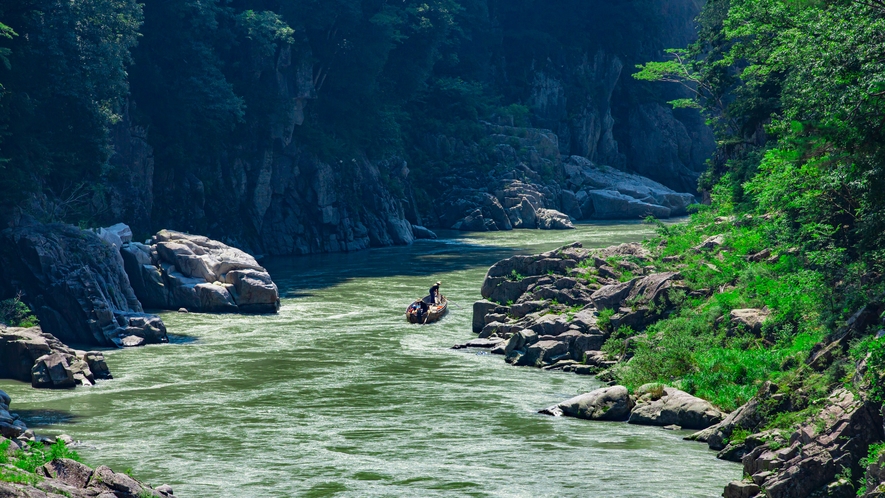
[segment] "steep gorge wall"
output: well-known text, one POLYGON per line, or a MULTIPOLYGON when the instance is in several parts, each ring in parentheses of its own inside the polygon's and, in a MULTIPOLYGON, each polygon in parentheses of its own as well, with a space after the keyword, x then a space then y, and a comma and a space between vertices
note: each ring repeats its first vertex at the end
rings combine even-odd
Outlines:
POLYGON ((108 222, 123 220, 130 223, 137 236, 150 233, 158 227, 205 234, 257 254, 280 255, 348 251, 410 243, 414 240, 411 225, 406 219, 401 194, 393 194, 389 185, 402 185, 410 172, 403 160, 370 161, 363 155, 325 162, 293 140, 294 128, 303 124, 305 105, 317 96, 312 79, 312 66, 305 60, 293 60, 290 49, 280 50, 273 62, 257 61, 254 79, 280 106, 272 115, 249 130, 251 138, 228 146, 215 157, 187 171, 156 164, 146 129, 131 122, 128 111, 113 132, 114 153, 110 162, 127 173, 111 184, 106 218, 108 222))
POLYGON ((526 101, 532 112, 532 124, 538 127, 553 130, 559 138, 560 152, 564 155, 579 155, 597 163, 640 174, 682 192, 696 192, 698 175, 706 168, 705 163, 715 149, 714 135, 700 115, 694 110, 675 111, 663 101, 687 96, 677 88, 657 88, 665 93, 660 97, 654 96, 647 85, 630 78, 636 64, 662 58, 664 48, 687 46, 696 36, 695 19, 701 6, 693 0, 654 0, 648 7, 661 22, 657 30, 651 29, 640 50, 629 53, 609 53, 602 49, 559 60, 532 61, 533 82, 526 101))
MULTIPOLYGON (((243 72, 251 72, 255 87, 275 102, 273 111, 237 131, 235 139, 188 169, 174 168, 153 157, 150 129, 137 125, 127 111, 113 134, 116 153, 110 162, 126 173, 111 184, 107 222, 127 221, 139 237, 161 228, 201 233, 257 253, 278 255, 349 251, 413 242, 412 223, 449 228, 445 216, 418 209, 415 193, 431 206, 439 205, 456 187, 485 188, 488 182, 483 169, 514 161, 500 160, 501 145, 492 153, 459 137, 429 136, 418 145, 434 157, 439 144, 456 144, 460 157, 447 177, 417 179, 406 159, 411 151, 372 161, 363 153, 341 152, 320 157, 294 137, 297 127, 309 127, 304 114, 322 93, 317 91, 312 55, 284 47, 269 58, 258 58, 243 72)), ((636 172, 682 192, 695 192, 697 178, 714 147, 712 134, 694 111, 675 112, 630 76, 634 64, 661 57, 663 48, 683 45, 695 36, 692 20, 699 10, 695 0, 654 0, 646 3, 662 22, 639 51, 613 54, 601 49, 565 54, 556 59, 530 61, 531 84, 528 92, 515 98, 529 108, 532 127, 554 131, 560 151, 519 151, 530 158, 512 167, 551 170, 542 182, 565 183, 560 160, 575 155, 625 171, 636 172)), ((506 86, 507 75, 495 85, 506 86)))

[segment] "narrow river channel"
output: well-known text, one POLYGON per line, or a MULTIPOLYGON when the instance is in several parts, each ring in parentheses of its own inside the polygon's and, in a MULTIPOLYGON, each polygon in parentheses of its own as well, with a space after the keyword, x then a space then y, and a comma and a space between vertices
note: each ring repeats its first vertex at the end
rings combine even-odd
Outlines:
POLYGON ((155 485, 169 483, 180 498, 325 496, 630 497, 719 497, 726 482, 740 477, 741 466, 717 460, 702 444, 681 441, 685 433, 621 424, 539 416, 537 410, 600 386, 594 378, 508 366, 500 356, 448 348, 475 337, 470 330, 472 308, 489 265, 512 254, 541 252, 579 239, 587 248, 640 240, 652 231, 641 224, 595 224, 567 232, 527 231, 481 234, 441 233, 442 239, 356 253, 264 260, 283 297, 279 315, 251 316, 163 313, 173 344, 108 352, 108 362, 116 379, 69 391, 42 391, 14 381, 0 381, 0 387, 13 397, 13 407, 38 433, 67 433, 84 444, 78 450, 87 465, 105 464, 155 485), (454 306, 441 322, 423 327, 405 323, 404 308, 438 279, 454 306))

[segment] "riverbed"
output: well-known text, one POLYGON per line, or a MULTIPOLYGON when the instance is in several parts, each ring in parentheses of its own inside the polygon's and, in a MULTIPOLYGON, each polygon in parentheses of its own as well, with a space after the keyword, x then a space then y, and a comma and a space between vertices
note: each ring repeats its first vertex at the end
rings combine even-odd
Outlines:
POLYGON ((483 351, 449 349, 470 339, 472 306, 488 267, 504 257, 548 250, 578 240, 588 248, 640 240, 653 232, 647 224, 581 224, 576 231, 520 231, 474 234, 442 232, 439 240, 355 253, 269 259, 263 262, 280 288, 282 307, 277 315, 253 316, 163 313, 172 344, 106 352, 114 380, 70 391, 37 391, 24 383, 0 380, 0 388, 12 395, 13 407, 39 434, 65 433, 82 442, 78 450, 87 465, 105 464, 155 485, 169 483, 179 498, 324 496, 651 497, 720 497, 725 483, 741 477, 741 466, 717 459, 703 444, 681 441, 686 433, 610 422, 593 422, 537 415, 537 410, 601 386, 593 377, 510 366, 483 351), (439 323, 425 326, 408 325, 403 310, 438 280, 452 303, 449 314, 439 323))

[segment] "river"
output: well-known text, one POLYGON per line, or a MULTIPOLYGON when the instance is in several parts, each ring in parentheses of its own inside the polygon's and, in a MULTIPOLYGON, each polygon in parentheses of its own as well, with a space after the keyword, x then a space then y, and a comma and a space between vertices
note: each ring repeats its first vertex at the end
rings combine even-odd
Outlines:
POLYGON ((448 348, 476 337, 470 331, 472 306, 489 265, 513 254, 542 252, 579 239, 587 248, 640 240, 652 232, 646 224, 581 224, 576 231, 520 231, 479 234, 441 233, 442 239, 356 253, 270 259, 264 262, 280 289, 283 305, 278 315, 252 316, 163 313, 172 344, 107 352, 108 363, 115 378, 90 388, 62 391, 35 390, 25 383, 0 380, 0 387, 13 397, 12 407, 40 434, 66 433, 83 443, 78 449, 87 465, 105 464, 155 485, 169 483, 180 498, 325 496, 630 497, 719 497, 726 482, 741 477, 741 466, 717 460, 705 445, 680 440, 687 433, 615 423, 538 416, 537 410, 602 385, 592 377, 508 366, 500 356, 448 348), (404 308, 438 279, 453 305, 442 322, 426 326, 408 325, 404 319, 404 308))

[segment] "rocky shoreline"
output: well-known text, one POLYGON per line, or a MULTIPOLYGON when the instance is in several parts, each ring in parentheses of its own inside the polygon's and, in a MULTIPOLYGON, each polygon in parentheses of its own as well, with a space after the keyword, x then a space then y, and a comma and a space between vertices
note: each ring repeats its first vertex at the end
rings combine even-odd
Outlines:
POLYGON ((148 497, 174 498, 173 489, 167 485, 154 487, 138 481, 125 473, 118 473, 105 466, 91 468, 79 462, 76 453, 70 450, 76 446, 69 436, 45 437, 34 434, 14 412, 10 412, 11 398, 4 392, 0 390, 0 497, 56 498, 144 498, 148 497))
MULTIPOLYGON (((885 454, 868 458, 868 450, 885 439, 885 409, 880 402, 866 396, 862 381, 865 365, 860 363, 853 390, 838 388, 826 399, 820 412, 806 420, 798 420, 794 431, 760 431, 774 414, 791 411, 789 396, 777 393, 777 386, 768 381, 751 400, 731 413, 724 413, 709 402, 663 384, 646 384, 632 391, 614 382, 614 369, 631 361, 630 342, 643 339, 642 331, 675 312, 687 296, 702 298, 713 292, 708 289, 693 290, 683 284, 679 271, 660 271, 654 264, 653 249, 633 243, 588 251, 577 243, 534 256, 517 256, 500 261, 490 268, 480 289, 484 299, 473 306, 473 329, 479 338, 453 348, 487 348, 515 366, 525 366, 595 375, 610 386, 580 395, 539 411, 544 414, 700 431, 686 439, 707 443, 719 458, 742 463, 746 479, 726 485, 724 498, 802 498, 810 496, 847 497, 857 495, 850 475, 861 476, 867 485, 858 496, 885 497, 885 454), (631 335, 621 338, 622 327, 630 327, 631 335), (734 438, 739 431, 748 435, 734 438)), ((762 309, 732 310, 728 316, 731 329, 758 332, 769 311, 762 309)), ((833 361, 842 342, 818 347, 807 362, 814 368, 833 361)), ((876 311, 863 309, 843 327, 842 338, 850 337, 851 329, 863 330, 876 311)), ((714 235, 690 251, 712 251, 723 244, 723 237, 714 235)), ((773 258, 770 252, 758 258, 773 258)))
MULTIPOLYGON (((123 224, 95 230, 84 230, 68 225, 33 224, 0 231, 0 297, 11 297, 11 310, 23 305, 35 315, 25 327, 9 327, 0 320, 0 377, 29 383, 35 388, 63 389, 94 385, 97 381, 113 379, 102 352, 74 349, 70 344, 100 347, 131 347, 168 342, 165 325, 159 316, 145 312, 142 303, 148 308, 199 312, 276 313, 280 307, 279 291, 268 273, 249 253, 208 238, 163 229, 144 244, 134 242, 129 227, 123 224)), ((16 414, 9 412, 10 397, 0 391, 0 496, 133 498, 174 496, 169 486, 153 488, 103 466, 92 469, 67 456, 66 443, 35 435, 16 414), (35 468, 14 462, 32 462, 41 457, 46 461, 35 468)))

